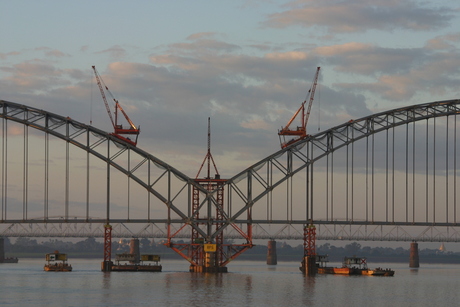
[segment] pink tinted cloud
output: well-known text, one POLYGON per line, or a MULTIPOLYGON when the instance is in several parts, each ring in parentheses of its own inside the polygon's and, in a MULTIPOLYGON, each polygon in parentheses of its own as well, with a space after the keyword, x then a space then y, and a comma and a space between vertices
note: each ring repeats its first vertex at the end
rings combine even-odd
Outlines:
POLYGON ((390 31, 398 29, 404 29, 416 31, 424 31, 438 29, 447 26, 454 15, 450 9, 443 7, 424 7, 423 3, 410 0, 378 0, 374 1, 354 0, 345 1, 341 0, 324 0, 320 1, 312 0, 301 0, 288 3, 288 9, 282 12, 269 15, 264 25, 269 27, 282 28, 291 26, 312 27, 317 26, 326 28, 329 33, 341 33, 364 32, 374 29, 377 30, 390 31))
POLYGON ((8 57, 20 55, 22 53, 15 51, 11 52, 5 53, 0 53, 0 59, 4 60, 8 58, 8 57))

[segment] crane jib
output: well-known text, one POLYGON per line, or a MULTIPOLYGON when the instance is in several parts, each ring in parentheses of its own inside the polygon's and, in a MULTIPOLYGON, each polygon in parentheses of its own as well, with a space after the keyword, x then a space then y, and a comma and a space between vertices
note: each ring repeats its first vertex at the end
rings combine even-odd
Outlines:
POLYGON ((140 129, 136 127, 124 110, 119 103, 113 96, 108 88, 103 81, 102 78, 94 66, 92 66, 95 74, 96 80, 98 86, 106 108, 108 114, 112 124, 114 132, 110 134, 134 146, 138 145, 137 144, 137 139, 140 132, 140 129), (114 114, 116 119, 113 118, 103 87, 103 83, 106 90, 112 97, 112 98, 115 103, 115 110, 114 114), (120 110, 126 120, 129 124, 129 128, 125 128, 120 124, 118 124, 118 110, 120 110), (136 135, 136 140, 132 141, 129 137, 125 137, 122 135, 136 135))

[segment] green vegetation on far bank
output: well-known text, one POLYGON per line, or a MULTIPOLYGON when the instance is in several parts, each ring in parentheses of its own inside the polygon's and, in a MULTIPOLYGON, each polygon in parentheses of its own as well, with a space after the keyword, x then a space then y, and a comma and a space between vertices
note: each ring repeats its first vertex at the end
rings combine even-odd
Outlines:
MULTIPOLYGON (((31 238, 18 238, 13 242, 5 237, 5 256, 9 257, 28 258, 43 258, 46 253, 50 253, 58 250, 63 253, 67 253, 70 258, 103 258, 103 242, 94 238, 89 238, 75 243, 58 239, 51 239, 41 242, 31 238)), ((353 242, 342 247, 337 247, 327 243, 317 246, 317 254, 327 254, 331 262, 341 262, 344 256, 349 256, 356 255, 362 257, 366 257, 374 263, 381 262, 409 262, 409 249, 405 249, 401 247, 396 248, 363 246, 359 243, 353 242)), ((446 252, 435 249, 420 249, 419 253, 420 263, 460 263, 460 253, 446 252)), ((163 241, 156 241, 143 238, 139 240, 140 242, 140 250, 142 254, 156 254, 160 255, 162 259, 184 259, 169 248, 163 245, 163 241)), ((303 254, 303 245, 291 246, 284 242, 277 242, 277 257, 278 261, 301 261, 303 254)), ((237 260, 244 260, 265 261, 267 256, 267 245, 256 245, 239 256, 237 260)), ((114 240, 112 243, 112 255, 123 253, 129 253, 130 249, 129 244, 130 240, 114 240)), ((179 243, 184 243, 187 241, 180 241, 179 243)))

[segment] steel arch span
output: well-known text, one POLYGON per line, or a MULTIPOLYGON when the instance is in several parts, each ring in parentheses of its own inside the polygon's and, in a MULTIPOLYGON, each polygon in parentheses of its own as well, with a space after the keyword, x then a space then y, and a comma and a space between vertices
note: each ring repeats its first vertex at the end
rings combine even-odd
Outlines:
POLYGON ((206 193, 205 189, 185 175, 168 164, 138 148, 133 146, 102 130, 80 123, 69 118, 34 108, 6 101, 0 101, 2 124, 2 208, 0 222, 5 224, 59 224, 63 222, 82 223, 190 223, 186 205, 190 201, 189 190, 193 185, 201 192, 206 193), (114 196, 117 192, 113 179, 118 173, 127 179, 122 185, 128 186, 126 193, 122 193, 125 210, 122 214, 114 214, 114 196), (132 181, 148 192, 145 197, 146 203, 140 208, 131 203, 133 196, 130 190, 132 181), (14 185, 20 186, 21 192, 13 195, 21 200, 13 202, 11 177, 15 177, 14 185), (59 150, 65 157, 61 164, 54 161, 53 154, 59 150), (40 200, 33 194, 38 181, 44 197, 40 200), (72 201, 72 189, 78 189, 80 198, 76 201, 72 201), (158 204, 166 208, 160 215, 156 212, 158 204), (84 153, 79 155, 72 152, 71 145, 84 153), (91 180, 97 171, 103 174, 96 179, 91 180), (185 202, 185 209, 175 205, 180 202, 185 202), (74 176, 85 182, 75 184, 74 176), (40 172, 38 180, 31 178, 40 172), (79 161, 72 166, 73 157, 79 161), (30 132, 30 128, 43 133, 30 132), (64 146, 56 144, 59 139, 64 146), (57 168, 64 170, 58 174, 57 168), (137 218, 132 217, 137 210, 137 218), (71 168, 80 168, 77 172, 71 168), (35 164, 40 164, 38 171, 35 164), (61 198, 55 198, 58 193, 61 198), (63 189, 56 192, 56 188, 63 189))
POLYGON ((211 191, 166 163, 137 147, 132 146, 101 130, 49 112, 6 101, 0 101, 2 124, 2 207, 0 223, 4 236, 84 236, 88 234, 99 236, 104 223, 116 224, 114 236, 190 238, 192 230, 211 243, 223 232, 226 238, 247 238, 248 234, 255 239, 301 238, 303 225, 312 220, 318 227, 318 239, 410 241, 458 241, 457 178, 457 116, 460 112, 459 100, 448 100, 405 107, 354 120, 314 135, 273 154, 218 185, 211 191), (194 191, 198 191, 200 201, 194 204, 194 191))

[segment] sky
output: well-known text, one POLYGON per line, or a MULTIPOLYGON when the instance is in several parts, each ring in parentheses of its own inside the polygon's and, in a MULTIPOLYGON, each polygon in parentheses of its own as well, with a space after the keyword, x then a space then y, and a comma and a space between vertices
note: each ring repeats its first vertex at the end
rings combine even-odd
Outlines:
POLYGON ((460 97, 460 5, 457 1, 373 0, 222 1, 58 1, 0 0, 0 99, 34 107, 65 116, 110 132, 112 128, 90 66, 95 65, 106 84, 132 120, 141 130, 138 146, 190 176, 195 176, 207 151, 207 118, 211 118, 211 151, 222 178, 228 178, 280 149, 278 130, 285 125, 306 97, 317 67, 321 70, 307 130, 311 134, 378 112, 411 105, 460 97))

